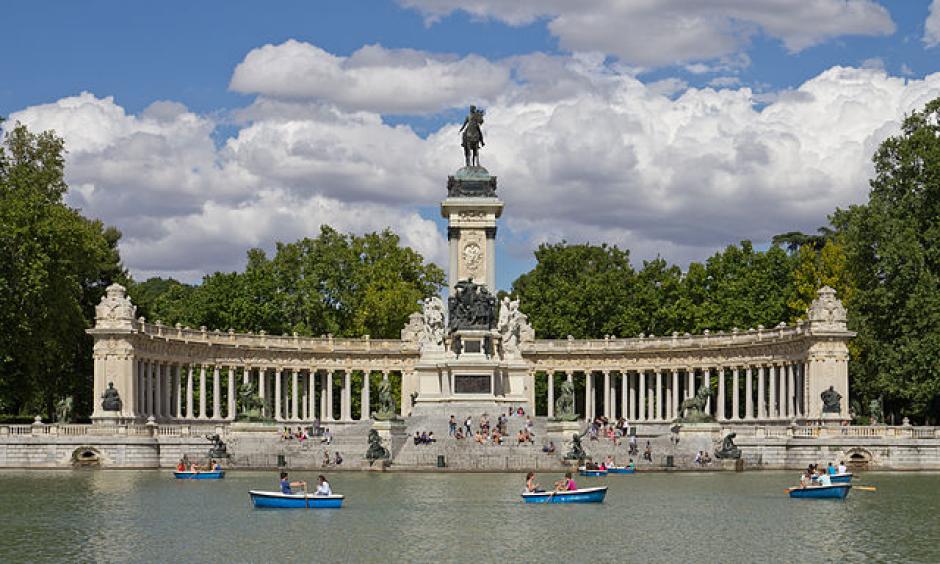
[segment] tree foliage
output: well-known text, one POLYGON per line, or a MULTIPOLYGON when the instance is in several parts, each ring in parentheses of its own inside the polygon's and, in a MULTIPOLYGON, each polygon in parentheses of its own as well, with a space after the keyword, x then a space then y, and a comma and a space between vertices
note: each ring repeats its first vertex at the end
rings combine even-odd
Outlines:
POLYGON ((160 319, 165 323, 244 331, 264 331, 273 334, 360 336, 367 334, 375 338, 396 338, 406 323, 408 316, 419 308, 419 300, 439 292, 444 282, 444 272, 434 264, 425 264, 420 254, 401 245, 399 237, 389 230, 360 236, 340 233, 325 225, 317 238, 306 238, 294 243, 278 243, 274 257, 269 258, 261 249, 250 249, 245 271, 241 273, 217 273, 206 276, 199 286, 188 286, 172 280, 152 279, 131 288, 131 295, 152 320, 160 319))
POLYGON ((120 233, 98 221, 88 220, 62 202, 67 186, 64 180, 64 143, 51 132, 35 134, 18 124, 6 134, 0 147, 0 410, 12 413, 41 413, 51 418, 56 400, 73 395, 79 415, 89 413, 92 356, 91 339, 83 332, 93 324, 94 308, 109 283, 124 278, 117 249, 120 233))
POLYGON ((883 395, 887 412, 902 416, 931 415, 935 422, 940 408, 940 251, 940 98, 906 118, 899 134, 884 141, 873 158, 875 171, 868 203, 837 211, 832 218, 845 243, 847 267, 855 286, 850 311, 852 327, 859 333, 854 345, 860 350, 851 364, 854 388, 865 402, 883 395))

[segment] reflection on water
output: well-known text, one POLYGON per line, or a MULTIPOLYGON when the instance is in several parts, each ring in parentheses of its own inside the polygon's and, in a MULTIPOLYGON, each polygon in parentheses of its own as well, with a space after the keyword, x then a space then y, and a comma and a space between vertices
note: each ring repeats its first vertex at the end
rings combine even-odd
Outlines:
MULTIPOLYGON (((604 505, 524 505, 518 498, 525 478, 520 474, 393 474, 343 473, 332 475, 334 490, 347 495, 346 507, 340 510, 253 510, 246 491, 251 488, 276 489, 275 473, 229 472, 223 481, 174 481, 170 472, 142 471, 1 471, 0 480, 0 561, 190 562, 195 561, 346 561, 369 562, 408 561, 436 562, 623 561, 817 562, 839 560, 940 562, 940 474, 866 474, 861 481, 879 486, 877 494, 854 490, 845 502, 822 500, 790 500, 782 490, 796 481, 796 473, 641 474, 600 479, 580 478, 581 485, 607 484, 611 487, 604 505)), ((298 473, 291 478, 313 481, 316 474, 298 473)), ((558 476, 542 475, 540 480, 545 486, 558 476)))

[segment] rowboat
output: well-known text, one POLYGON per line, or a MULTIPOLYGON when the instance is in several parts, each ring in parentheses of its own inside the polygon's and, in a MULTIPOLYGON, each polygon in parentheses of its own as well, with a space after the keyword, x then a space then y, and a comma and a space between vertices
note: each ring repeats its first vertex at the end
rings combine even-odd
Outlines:
POLYGON ((853 473, 849 472, 837 474, 830 475, 830 482, 836 484, 852 483, 851 482, 853 478, 853 473))
POLYGON ((575 490, 559 492, 553 492, 523 493, 522 497, 525 503, 602 503, 607 492, 607 486, 599 486, 601 487, 584 488, 575 490))
POLYGON ((195 472, 191 471, 174 471, 174 475, 176 479, 215 480, 224 478, 224 470, 218 470, 214 471, 199 471, 195 472))
MULTIPOLYGON (((851 483, 853 477, 853 473, 849 472, 844 473, 832 474, 828 475, 831 483, 838 484, 847 483, 851 483)), ((818 477, 813 475, 812 480, 814 482, 818 481, 818 477)))
POLYGON ((635 467, 628 467, 622 466, 620 467, 614 466, 607 468, 608 473, 613 474, 633 474, 637 471, 635 467))
POLYGON ((342 507, 344 495, 321 495, 298 493, 286 494, 276 491, 262 491, 250 490, 250 496, 253 506, 257 508, 278 508, 307 509, 338 508, 342 507))
POLYGON ((608 474, 607 470, 592 469, 588 469, 585 467, 579 467, 579 473, 581 476, 594 477, 602 477, 608 474))
POLYGON ((833 485, 810 486, 805 488, 799 487, 787 488, 790 498, 812 498, 817 499, 826 498, 843 499, 848 495, 849 491, 852 487, 850 484, 831 484, 833 485))

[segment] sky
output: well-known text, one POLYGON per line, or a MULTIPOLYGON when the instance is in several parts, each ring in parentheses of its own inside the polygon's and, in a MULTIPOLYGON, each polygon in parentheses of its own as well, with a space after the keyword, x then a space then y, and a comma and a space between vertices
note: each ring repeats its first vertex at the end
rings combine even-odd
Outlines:
POLYGON ((940 0, 516 0, 282 1, 57 2, 36 0, 6 4, 0 43, 0 115, 36 130, 53 129, 67 141, 67 203, 122 230, 121 257, 135 279, 162 275, 197 283, 206 272, 242 270, 247 250, 316 235, 323 223, 355 234, 390 228, 431 262, 446 264, 446 226, 439 213, 448 177, 464 163, 457 130, 470 103, 486 108, 482 164, 500 179, 498 192, 506 205, 498 234, 497 285, 503 290, 534 265, 533 251, 541 244, 562 241, 616 244, 629 250, 636 266, 658 255, 684 267, 744 238, 765 246, 775 234, 824 226, 832 210, 866 201, 874 149, 897 130, 904 117, 940 94, 940 0))

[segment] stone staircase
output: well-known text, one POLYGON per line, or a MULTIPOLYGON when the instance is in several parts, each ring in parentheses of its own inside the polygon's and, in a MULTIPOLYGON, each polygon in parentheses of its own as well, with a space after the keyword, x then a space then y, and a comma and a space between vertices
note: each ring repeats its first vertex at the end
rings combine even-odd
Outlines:
POLYGON ((561 467, 561 460, 557 452, 553 455, 542 453, 540 447, 548 442, 544 418, 532 418, 535 445, 517 445, 516 434, 526 425, 526 417, 512 416, 507 419, 507 434, 501 446, 489 444, 482 445, 475 442, 472 437, 459 440, 449 436, 449 415, 454 414, 461 429, 467 416, 471 417, 473 431, 479 427, 480 418, 484 413, 488 415, 491 426, 495 426, 499 407, 471 405, 447 406, 446 412, 433 407, 424 409, 420 405, 408 420, 407 441, 394 460, 395 467, 414 469, 434 469, 438 467, 438 457, 443 455, 445 467, 468 471, 518 471, 530 469, 556 470, 561 467), (413 439, 415 432, 433 432, 436 442, 430 445, 415 445, 413 439))
MULTIPOLYGON (((330 445, 323 443, 321 437, 311 437, 302 442, 295 439, 283 440, 280 433, 286 425, 281 425, 277 431, 232 433, 227 439, 230 455, 229 466, 241 468, 260 468, 283 467, 297 469, 330 468, 331 470, 349 468, 358 470, 361 466, 361 460, 368 447, 368 431, 371 427, 371 421, 356 421, 352 422, 332 422, 326 426, 333 432, 333 439, 330 445), (344 460, 341 466, 323 464, 324 452, 328 452, 332 461, 336 452, 340 452, 344 460)), ((296 424, 290 428, 296 431, 296 424)))

